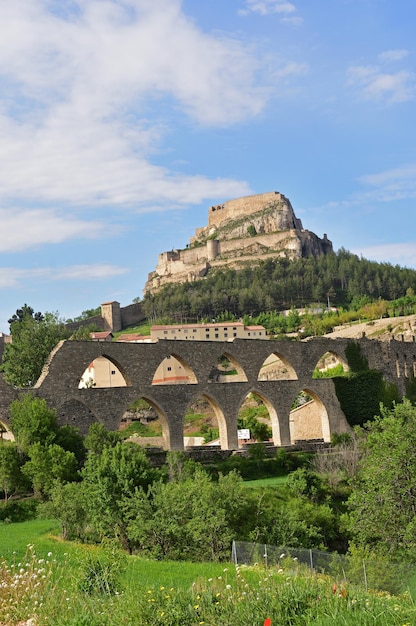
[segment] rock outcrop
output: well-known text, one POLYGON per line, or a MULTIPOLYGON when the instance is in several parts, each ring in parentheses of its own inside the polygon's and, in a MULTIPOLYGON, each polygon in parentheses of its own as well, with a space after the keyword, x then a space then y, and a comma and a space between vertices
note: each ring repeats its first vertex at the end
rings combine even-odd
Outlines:
POLYGON ((269 192, 228 201, 223 204, 210 207, 208 215, 208 226, 198 229, 186 249, 164 252, 159 255, 156 271, 150 273, 145 288, 145 292, 153 293, 158 291, 164 284, 197 280, 205 276, 210 268, 231 267, 239 269, 248 263, 257 263, 264 259, 284 256, 293 259, 312 255, 318 256, 332 251, 332 245, 325 233, 322 239, 310 231, 304 229, 301 220, 297 218, 289 200, 278 192, 269 192))

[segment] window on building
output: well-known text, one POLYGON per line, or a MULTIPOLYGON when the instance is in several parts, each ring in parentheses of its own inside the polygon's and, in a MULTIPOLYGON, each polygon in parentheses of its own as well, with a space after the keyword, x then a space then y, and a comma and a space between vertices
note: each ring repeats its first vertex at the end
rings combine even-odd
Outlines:
POLYGON ((170 359, 171 357, 171 355, 169 355, 165 358, 170 359))
POLYGON ((235 331, 233 334, 233 337, 237 337, 237 333, 235 331))
POLYGON ((162 331, 165 333, 163 334, 168 334, 168 331, 166 330, 162 331))
POLYGON ((224 332, 224 337, 228 337, 228 333, 226 332, 224 332))
POLYGON ((115 370, 111 370, 111 375, 115 375, 116 373, 116 371, 115 370))
POLYGON ((170 367, 169 365, 167 368, 167 371, 171 371, 172 369, 171 365, 170 367))
POLYGON ((219 338, 219 334, 217 333, 215 333, 215 338, 218 339, 219 338))

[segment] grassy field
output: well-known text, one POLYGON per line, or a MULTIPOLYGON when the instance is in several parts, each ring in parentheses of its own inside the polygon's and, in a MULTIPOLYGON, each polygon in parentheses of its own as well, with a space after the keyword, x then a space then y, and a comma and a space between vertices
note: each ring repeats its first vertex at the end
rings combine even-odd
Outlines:
POLYGON ((60 541, 56 521, 37 520, 29 522, 0 525, 1 554, 6 558, 1 565, 0 604, 0 624, 16 625, 32 617, 36 626, 203 626, 279 626, 331 626, 340 624, 346 626, 413 626, 416 622, 416 608, 409 594, 393 597, 386 593, 368 593, 323 575, 315 574, 299 566, 295 559, 287 559, 274 569, 235 567, 231 564, 152 561, 122 554, 111 546, 89 546, 60 541))
POLYGON ((278 476, 267 478, 251 480, 244 481, 244 485, 248 487, 256 488, 263 487, 272 487, 276 486, 276 487, 284 485, 287 483, 287 475, 282 476, 278 476))

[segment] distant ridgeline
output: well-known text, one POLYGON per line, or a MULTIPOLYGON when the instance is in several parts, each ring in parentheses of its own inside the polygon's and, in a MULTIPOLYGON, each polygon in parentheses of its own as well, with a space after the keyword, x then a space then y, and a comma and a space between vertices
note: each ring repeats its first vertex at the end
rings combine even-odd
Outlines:
POLYGON ((283 257, 294 259, 310 256, 318 256, 333 251, 332 245, 325 233, 322 239, 310 231, 303 229, 301 220, 296 217, 290 202, 282 193, 270 192, 227 201, 223 204, 210 207, 208 214, 208 226, 198 229, 186 249, 164 252, 159 255, 156 270, 150 273, 144 289, 145 293, 155 293, 166 284, 192 282, 205 276, 210 268, 226 268, 240 269, 249 263, 255 263, 270 258, 283 257))

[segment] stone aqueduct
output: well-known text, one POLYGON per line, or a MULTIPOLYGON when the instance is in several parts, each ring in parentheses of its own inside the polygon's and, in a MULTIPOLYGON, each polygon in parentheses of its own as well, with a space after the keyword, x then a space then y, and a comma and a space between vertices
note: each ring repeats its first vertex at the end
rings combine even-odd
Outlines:
MULTIPOLYGON (((129 344, 86 341, 64 341, 59 343, 51 353, 40 378, 33 389, 23 391, 45 399, 51 407, 55 407, 61 424, 70 423, 86 433, 92 422, 101 422, 109 429, 118 429, 123 415, 130 404, 141 397, 154 407, 162 424, 165 449, 183 450, 184 415, 190 403, 202 397, 212 405, 218 421, 222 449, 237 449, 237 418, 240 406, 248 393, 252 392, 261 398, 269 411, 275 445, 291 445, 289 417, 293 401, 302 389, 317 401, 321 411, 323 439, 329 440, 333 432, 345 432, 349 428, 336 395, 332 379, 313 379, 313 371, 321 356, 329 352, 346 361, 345 348, 351 340, 316 338, 308 341, 286 341, 236 340, 232 342, 182 341, 161 340, 156 343, 129 344), (120 370, 126 383, 125 387, 79 389, 78 385, 83 372, 93 360, 103 355, 120 370), (160 363, 169 355, 174 356, 193 377, 185 384, 152 384, 153 375, 160 363), (245 374, 245 382, 210 382, 210 372, 223 354, 245 374), (265 360, 272 354, 278 356, 296 374, 289 379, 261 380, 259 373, 265 360)), ((381 342, 364 338, 353 341, 358 343, 371 368, 381 372, 385 380, 397 384, 400 395, 404 395, 406 377, 416 376, 416 343, 400 341, 381 342)), ((22 391, 14 389, 0 380, 0 420, 8 426, 10 404, 22 391)))

